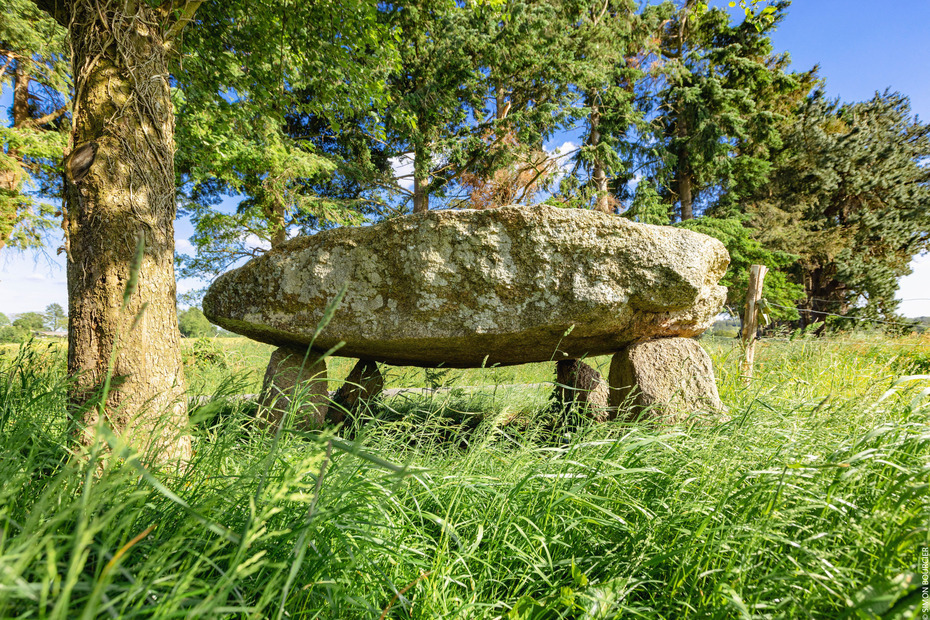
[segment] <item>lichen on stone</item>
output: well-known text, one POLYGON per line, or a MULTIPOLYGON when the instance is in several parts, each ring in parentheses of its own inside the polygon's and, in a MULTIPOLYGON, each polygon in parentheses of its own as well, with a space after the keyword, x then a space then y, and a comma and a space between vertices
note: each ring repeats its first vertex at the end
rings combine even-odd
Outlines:
POLYGON ((345 286, 345 296, 333 319, 320 333, 313 345, 322 349, 344 340, 341 354, 394 363, 461 366, 550 360, 556 347, 576 358, 613 352, 636 340, 661 336, 690 336, 703 331, 719 310, 725 290, 717 285, 729 259, 719 241, 692 231, 632 223, 620 218, 590 211, 537 206, 480 210, 436 211, 397 218, 367 227, 334 229, 294 240, 217 279, 204 299, 204 311, 211 320, 233 331, 276 345, 309 344, 331 299, 345 286), (565 326, 577 325, 570 335, 564 336, 565 326))

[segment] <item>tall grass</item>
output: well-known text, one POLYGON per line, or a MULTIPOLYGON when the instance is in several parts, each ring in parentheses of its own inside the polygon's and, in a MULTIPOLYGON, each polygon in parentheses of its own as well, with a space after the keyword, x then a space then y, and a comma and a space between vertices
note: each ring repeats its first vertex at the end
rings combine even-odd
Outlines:
POLYGON ((65 410, 66 383, 59 354, 32 346, 0 364, 0 618, 186 617, 298 618, 731 618, 918 617, 921 548, 930 544, 930 421, 919 347, 879 341, 802 341, 765 344, 757 354, 757 378, 746 388, 737 375, 737 355, 730 342, 708 342, 730 421, 713 427, 653 427, 624 424, 582 425, 568 437, 547 423, 547 389, 503 387, 507 384, 552 381, 551 366, 425 374, 419 369, 388 369, 389 385, 447 384, 452 390, 422 394, 403 394, 374 405, 350 427, 317 434, 260 432, 249 424, 254 405, 227 396, 252 390, 253 369, 190 366, 193 385, 214 395, 192 410, 196 455, 183 474, 148 469, 135 459, 73 459, 65 410), (896 386, 900 376, 919 376, 896 386))

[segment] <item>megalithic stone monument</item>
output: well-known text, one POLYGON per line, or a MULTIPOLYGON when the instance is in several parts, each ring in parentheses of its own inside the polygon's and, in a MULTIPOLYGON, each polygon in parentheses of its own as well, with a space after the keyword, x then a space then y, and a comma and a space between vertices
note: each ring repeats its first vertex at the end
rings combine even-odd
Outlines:
MULTIPOLYGON (((393 218, 371 226, 333 229, 294 239, 215 280, 202 303, 207 318, 224 328, 283 349, 271 362, 301 357, 302 367, 311 368, 319 381, 326 369, 319 355, 342 342, 338 354, 369 362, 430 367, 477 367, 580 358, 622 352, 634 344, 665 339, 694 337, 707 329, 722 306, 727 289, 717 285, 730 260, 720 241, 685 229, 639 224, 600 212, 543 206, 514 206, 497 209, 435 211, 393 218), (345 295, 330 321, 319 330, 327 306, 344 289, 345 295)), ((288 372, 280 380, 266 379, 265 402, 294 390, 291 382, 307 381, 300 372, 288 372)), ((713 375, 707 355, 690 348, 675 376, 696 372, 713 375)), ((317 390, 310 418, 321 424, 327 407, 317 390)), ((703 403, 712 410, 720 406, 715 394, 704 394, 698 399, 679 399, 676 403, 703 403)), ((610 389, 623 391, 636 386, 610 384, 610 389)), ((693 384, 682 383, 681 389, 695 389, 693 384)))

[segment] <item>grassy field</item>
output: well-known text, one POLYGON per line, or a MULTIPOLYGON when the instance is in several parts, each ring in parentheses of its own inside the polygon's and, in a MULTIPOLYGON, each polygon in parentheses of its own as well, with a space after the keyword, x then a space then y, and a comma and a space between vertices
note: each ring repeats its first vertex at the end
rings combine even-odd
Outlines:
MULTIPOLYGON (((71 458, 65 405, 67 387, 60 345, 40 343, 0 353, 0 618, 616 618, 921 618, 921 553, 930 545, 930 339, 854 335, 842 338, 763 342, 757 353, 756 379, 746 388, 737 375, 739 352, 731 340, 702 340, 714 360, 721 394, 731 419, 713 426, 661 427, 618 423, 555 425, 546 412, 549 388, 513 386, 553 381, 553 364, 465 371, 386 368, 388 387, 451 386, 432 395, 401 394, 377 404, 350 427, 314 434, 260 432, 248 425, 255 404, 226 397, 257 392, 270 348, 237 338, 185 343, 196 457, 184 474, 145 468, 137 460, 96 462, 71 458)), ((334 378, 345 377, 352 361, 336 358, 330 363, 334 378)))

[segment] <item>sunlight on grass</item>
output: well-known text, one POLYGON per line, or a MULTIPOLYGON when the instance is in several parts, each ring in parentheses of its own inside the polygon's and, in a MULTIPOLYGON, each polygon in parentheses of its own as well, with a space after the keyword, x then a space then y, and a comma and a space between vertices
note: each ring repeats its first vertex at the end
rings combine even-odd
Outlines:
MULTIPOLYGON (((442 392, 398 395, 373 404, 349 427, 316 434, 259 432, 249 423, 255 404, 223 396, 256 392, 271 348, 241 339, 217 339, 221 363, 194 358, 187 366, 192 395, 214 395, 191 410, 197 455, 186 474, 140 471, 137 464, 110 459, 101 471, 95 462, 71 458, 66 411, 67 382, 61 350, 41 343, 0 352, 0 599, 0 618, 147 617, 457 618, 908 617, 919 605, 919 553, 930 541, 930 423, 925 340, 849 338, 760 343, 753 385, 745 387, 738 376, 738 351, 731 340, 702 340, 714 360, 721 394, 731 421, 711 427, 650 427, 616 423, 583 425, 567 436, 550 422, 547 386, 520 387, 554 380, 553 363, 466 371, 385 368, 389 387, 450 387, 442 392)), ((333 377, 345 377, 353 361, 337 358, 330 362, 333 377)), ((606 373, 607 357, 592 360, 606 373)))

